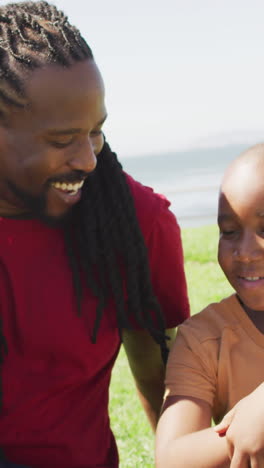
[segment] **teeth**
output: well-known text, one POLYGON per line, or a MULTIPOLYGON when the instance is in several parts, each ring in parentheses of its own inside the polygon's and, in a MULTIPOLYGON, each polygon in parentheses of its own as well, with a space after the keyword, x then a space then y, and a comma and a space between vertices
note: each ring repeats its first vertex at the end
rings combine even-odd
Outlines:
POLYGON ((264 279, 261 277, 244 277, 244 279, 246 279, 248 281, 256 281, 260 279, 264 279))
POLYGON ((76 194, 81 187, 82 187, 84 183, 84 179, 83 181, 74 184, 72 183, 68 183, 55 182, 51 184, 54 187, 63 191, 69 192, 73 192, 72 195, 76 194))

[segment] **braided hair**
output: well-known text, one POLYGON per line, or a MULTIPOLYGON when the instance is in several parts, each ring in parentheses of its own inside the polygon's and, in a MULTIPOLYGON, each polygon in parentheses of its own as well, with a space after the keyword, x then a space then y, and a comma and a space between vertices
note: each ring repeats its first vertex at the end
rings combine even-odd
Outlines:
POLYGON ((69 23, 66 14, 44 1, 14 3, 0 7, 0 61, 1 65, 0 72, 0 118, 5 119, 9 106, 22 107, 26 104, 26 97, 24 87, 26 73, 47 64, 56 64, 67 67, 77 61, 81 61, 85 59, 93 59, 93 53, 77 29, 69 23))
MULTIPOLYGON (((122 328, 133 328, 135 324, 149 331, 154 340, 160 345, 162 356, 166 362, 167 350, 165 333, 165 324, 161 310, 152 288, 146 246, 137 220, 133 199, 121 166, 106 142, 99 156, 96 169, 83 186, 81 200, 73 210, 73 220, 71 227, 65 228, 65 241, 73 276, 73 280, 79 310, 81 314, 82 287, 80 270, 84 272, 87 285, 98 299, 96 318, 91 339, 95 343, 103 312, 111 296, 115 302, 117 321, 120 337, 122 328)), ((44 1, 30 2, 8 4, 0 8, 0 118, 4 123, 11 106, 24 107, 27 98, 24 88, 25 74, 48 63, 69 67, 75 62, 93 58, 92 52, 78 30, 68 22, 68 18, 54 6, 44 1)), ((6 351, 6 343, 0 326, 1 343, 0 348, 6 351)))
POLYGON ((81 290, 76 257, 72 245, 78 245, 80 263, 85 273, 88 286, 98 298, 97 313, 91 341, 95 342, 98 330, 104 309, 110 296, 114 297, 116 309, 118 329, 121 337, 122 328, 132 328, 132 323, 136 323, 141 328, 148 329, 153 338, 160 346, 163 359, 166 363, 167 353, 166 340, 164 335, 165 325, 159 304, 153 293, 150 277, 147 249, 137 219, 133 199, 124 173, 121 164, 106 142, 98 157, 96 169, 84 184, 81 201, 75 208, 73 221, 74 231, 66 231, 66 240, 71 263, 79 307, 81 310, 81 290), (124 290, 124 277, 125 282, 126 300, 124 290))

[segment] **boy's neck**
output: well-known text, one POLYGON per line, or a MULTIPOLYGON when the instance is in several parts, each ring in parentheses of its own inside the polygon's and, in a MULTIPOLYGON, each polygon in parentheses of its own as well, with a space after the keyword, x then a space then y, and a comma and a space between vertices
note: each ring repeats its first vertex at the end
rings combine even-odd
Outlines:
POLYGON ((240 296, 237 296, 238 300, 246 313, 255 326, 260 332, 264 334, 264 311, 258 311, 250 309, 247 305, 245 305, 239 297, 240 296))

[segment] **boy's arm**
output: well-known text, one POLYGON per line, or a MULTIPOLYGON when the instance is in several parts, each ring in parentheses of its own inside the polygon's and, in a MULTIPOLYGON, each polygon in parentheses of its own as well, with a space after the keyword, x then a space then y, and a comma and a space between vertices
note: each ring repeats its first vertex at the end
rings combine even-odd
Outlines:
POLYGON ((226 468, 230 466, 230 462, 226 440, 218 436, 210 426, 212 414, 210 405, 203 401, 195 398, 170 396, 166 399, 163 412, 158 424, 156 439, 156 468, 226 468))
MULTIPOLYGON (((160 346, 153 340, 148 331, 140 330, 126 330, 124 329, 122 333, 122 339, 132 373, 135 380, 137 390, 143 407, 151 424, 153 431, 155 431, 160 413, 161 407, 163 400, 165 372, 165 366, 162 360, 161 355, 160 346)), ((169 348, 175 337, 175 329, 169 329, 164 333, 171 338, 167 343, 169 348)))
POLYGON ((264 382, 250 394, 238 402, 233 409, 229 411, 220 424, 216 425, 214 429, 218 434, 224 434, 226 439, 231 460, 230 468, 238 468, 250 466, 256 468, 264 468, 264 382))

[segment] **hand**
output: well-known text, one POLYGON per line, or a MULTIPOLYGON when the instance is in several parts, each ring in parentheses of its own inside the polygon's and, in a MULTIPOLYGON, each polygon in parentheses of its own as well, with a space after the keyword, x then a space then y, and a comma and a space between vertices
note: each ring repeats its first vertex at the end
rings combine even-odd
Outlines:
POLYGON ((230 468, 264 468, 264 382, 249 395, 238 402, 233 409, 226 414, 221 423, 217 425, 214 429, 219 435, 226 437, 229 454, 231 462, 230 468))

